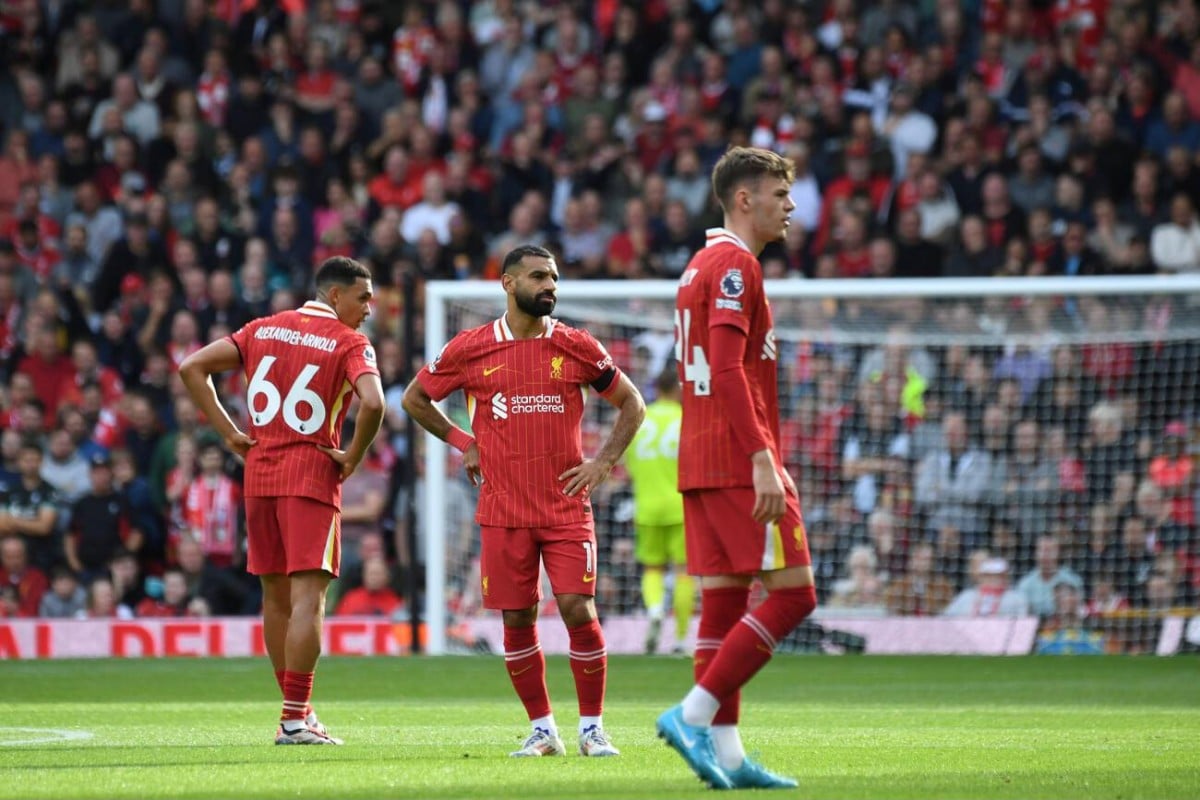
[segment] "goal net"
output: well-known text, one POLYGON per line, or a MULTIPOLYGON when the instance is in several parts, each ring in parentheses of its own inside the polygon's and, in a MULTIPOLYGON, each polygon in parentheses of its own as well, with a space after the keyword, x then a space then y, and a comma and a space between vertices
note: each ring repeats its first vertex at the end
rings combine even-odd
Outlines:
MULTIPOLYGON (((900 281, 783 281, 767 283, 777 338, 783 460, 800 491, 821 606, 797 647, 838 648, 838 642, 871 641, 880 619, 956 620, 956 629, 1018 618, 1032 626, 1028 648, 1048 652, 1155 652, 1167 620, 1196 605, 1200 585, 1192 459, 1200 397, 1200 279, 1185 277, 900 281)), ((480 604, 475 498, 456 453, 431 436, 422 436, 424 472, 418 491, 425 575, 427 640, 430 653, 481 650, 478 621, 490 617, 480 604)), ((593 333, 651 401, 654 376, 674 362, 674 282, 566 282, 554 316, 593 333)), ((606 623, 643 619, 628 480, 620 468, 593 497, 600 566, 596 603, 606 623)), ((426 290, 426 357, 431 360, 455 332, 492 321, 504 311, 504 294, 496 283, 431 283, 426 290)), ((616 412, 594 397, 584 417, 584 453, 595 453, 616 412)), ((461 393, 445 401, 444 408, 464 429, 471 427, 461 393)), ((936 637, 937 626, 901 628, 936 637)), ((546 617, 557 617, 546 586, 546 617)))

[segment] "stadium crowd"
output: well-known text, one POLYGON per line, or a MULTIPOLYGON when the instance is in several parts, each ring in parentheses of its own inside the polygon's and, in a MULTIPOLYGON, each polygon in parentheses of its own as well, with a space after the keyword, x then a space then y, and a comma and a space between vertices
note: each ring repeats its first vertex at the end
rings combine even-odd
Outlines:
MULTIPOLYGON (((297 305, 308 296, 314 265, 332 254, 359 258, 374 271, 379 303, 368 325, 391 400, 387 433, 345 491, 348 585, 369 574, 354 608, 396 610, 377 565, 412 569, 403 531, 405 428, 398 398, 415 365, 404 362, 401 315, 419 313, 422 280, 495 277, 501 255, 517 243, 545 244, 557 253, 565 280, 675 278, 718 218, 708 170, 731 143, 774 148, 796 162, 795 213, 788 239, 761 256, 768 277, 897 277, 1150 274, 1200 271, 1200 13, 1194 0, 916 1, 652 0, 641 2, 182 0, 96 2, 0 1, 0 484, 0 615, 252 613, 260 600, 242 573, 239 479, 174 375, 183 357, 256 316, 297 305), (415 280, 417 304, 404 308, 404 287, 415 280)), ((1017 349, 950 347, 908 334, 927 308, 860 305, 776 310, 777 319, 827 314, 829 324, 876 325, 886 345, 873 349, 811 339, 785 342, 787 462, 801 485, 823 602, 912 613, 987 613, 1015 607, 1050 617, 1086 611, 1195 605, 1199 579, 1192 458, 1196 342, 1150 336, 1148 345, 1074 346, 1070 335, 1122 323, 1162 333, 1188 312, 1180 301, 1148 301, 1133 314, 1096 300, 1063 308, 1034 301, 1001 311, 1013 331, 1060 334, 1017 349)), ((597 498, 610 566, 599 599, 610 614, 638 607, 624 487, 597 498)), ((628 331, 598 332, 646 389, 664 360, 628 331)), ((962 302, 941 328, 995 330, 996 307, 962 302)), ((220 388, 231 399, 245 394, 238 375, 220 388)), ((468 576, 471 546, 451 550, 468 576)), ((468 580, 452 603, 470 609, 468 580)))

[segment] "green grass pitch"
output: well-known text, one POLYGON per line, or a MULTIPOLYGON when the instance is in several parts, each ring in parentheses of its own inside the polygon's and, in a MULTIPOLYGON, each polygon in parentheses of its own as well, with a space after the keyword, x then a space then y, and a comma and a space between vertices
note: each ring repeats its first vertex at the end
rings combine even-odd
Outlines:
MULTIPOLYGON (((712 796, 652 731, 656 714, 679 698, 690 682, 690 663, 679 659, 627 657, 611 658, 605 725, 624 754, 616 759, 508 759, 528 727, 497 656, 402 659, 325 659, 318 672, 316 702, 326 724, 348 742, 344 747, 276 747, 271 742, 278 711, 277 690, 266 660, 192 660, 0 662, 0 798, 386 798, 674 798, 712 796), (71 733, 89 738, 46 740, 71 733)), ((800 779, 801 788, 777 796, 863 798, 1200 798, 1200 671, 1195 658, 925 658, 779 656, 745 692, 742 732, 748 746, 767 766, 800 779)), ((548 673, 555 714, 571 748, 577 715, 569 668, 564 658, 551 658, 548 673)))

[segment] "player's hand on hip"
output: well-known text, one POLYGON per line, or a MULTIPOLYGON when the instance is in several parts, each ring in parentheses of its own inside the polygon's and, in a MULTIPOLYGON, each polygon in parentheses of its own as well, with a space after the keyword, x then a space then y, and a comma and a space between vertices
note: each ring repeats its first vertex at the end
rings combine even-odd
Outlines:
POLYGON ((563 489, 563 493, 568 496, 574 496, 582 490, 590 492, 607 478, 611 470, 611 466, 597 460, 585 459, 582 463, 562 473, 558 479, 567 482, 563 489))
POLYGON ((235 430, 233 433, 225 437, 224 443, 228 450, 244 458, 251 447, 255 446, 257 442, 246 434, 240 431, 235 430))
POLYGON ((359 462, 352 457, 348 452, 343 450, 317 445, 318 449, 322 451, 340 466, 340 477, 343 481, 350 476, 354 472, 357 467, 359 462))
POLYGON ((463 453, 463 458, 464 468, 472 485, 477 487, 481 484, 483 479, 481 474, 480 463, 480 457, 478 447, 476 443, 472 442, 463 453))
POLYGON ((774 522, 783 516, 786 506, 784 484, 769 452, 764 450, 766 457, 754 457, 753 462, 752 476, 755 493, 755 502, 751 516, 756 522, 765 523, 774 522))

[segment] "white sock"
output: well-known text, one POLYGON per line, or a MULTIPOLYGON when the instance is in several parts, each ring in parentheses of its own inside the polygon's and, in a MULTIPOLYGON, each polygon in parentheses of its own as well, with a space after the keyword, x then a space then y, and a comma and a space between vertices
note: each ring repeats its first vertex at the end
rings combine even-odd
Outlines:
POLYGON ((579 731, 581 734, 590 727, 595 726, 599 729, 603 728, 600 716, 581 716, 579 722, 579 731))
POLYGON ((709 726, 720 707, 720 702, 709 692, 696 684, 685 697, 682 703, 683 720, 687 725, 709 726))
POLYGON ((535 730, 539 728, 547 730, 554 736, 558 735, 557 727, 552 713, 546 716, 535 719, 531 721, 532 728, 535 730))
POLYGON ((729 771, 738 769, 742 764, 746 756, 737 725, 712 725, 711 730, 711 735, 718 761, 722 769, 729 771))
POLYGON ((307 727, 305 720, 299 720, 289 719, 291 720, 282 721, 281 726, 284 731, 288 733, 294 733, 307 727))

